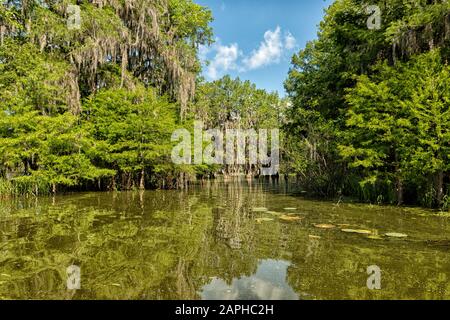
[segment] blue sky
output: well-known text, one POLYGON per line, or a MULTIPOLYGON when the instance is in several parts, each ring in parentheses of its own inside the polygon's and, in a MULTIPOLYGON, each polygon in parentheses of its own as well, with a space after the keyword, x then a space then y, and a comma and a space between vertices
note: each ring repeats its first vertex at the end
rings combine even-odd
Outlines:
POLYGON ((196 2, 211 9, 215 19, 212 25, 217 42, 209 48, 201 48, 200 53, 201 58, 210 61, 209 66, 204 66, 203 74, 207 80, 215 80, 226 74, 246 80, 250 80, 260 88, 270 91, 277 91, 284 96, 283 83, 287 76, 292 55, 305 46, 306 42, 317 37, 317 26, 323 17, 324 11, 333 1, 329 0, 197 0, 196 2))

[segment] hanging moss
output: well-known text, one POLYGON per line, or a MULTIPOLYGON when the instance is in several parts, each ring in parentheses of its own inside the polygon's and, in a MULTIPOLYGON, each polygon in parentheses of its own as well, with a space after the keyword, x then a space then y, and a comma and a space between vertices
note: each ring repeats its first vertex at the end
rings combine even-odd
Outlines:
POLYGON ((68 17, 67 6, 76 2, 64 1, 56 3, 49 1, 38 2, 33 0, 19 2, 19 11, 14 13, 12 2, 8 1, 2 7, 0 23, 0 42, 3 43, 5 36, 28 38, 31 42, 36 44, 41 52, 56 52, 68 60, 75 68, 68 76, 72 92, 69 102, 74 113, 81 111, 80 99, 98 90, 99 86, 98 71, 100 66, 111 63, 120 64, 122 76, 121 84, 123 87, 127 71, 146 85, 157 87, 161 94, 167 93, 173 100, 179 102, 181 119, 185 117, 189 101, 194 95, 196 77, 201 68, 197 57, 198 45, 211 43, 212 34, 209 25, 211 18, 210 11, 188 0, 128 0, 124 1, 108 0, 85 1, 80 4, 82 25, 79 30, 68 30, 66 23, 68 17), (27 31, 22 34, 15 32, 18 26, 27 31), (80 85, 86 88, 80 95, 80 85))

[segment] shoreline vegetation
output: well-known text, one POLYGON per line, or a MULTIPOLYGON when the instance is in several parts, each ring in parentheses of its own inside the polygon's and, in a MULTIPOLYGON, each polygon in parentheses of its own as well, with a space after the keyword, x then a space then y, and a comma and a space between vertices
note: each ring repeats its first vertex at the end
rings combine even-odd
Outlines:
POLYGON ((361 202, 419 206, 447 211, 450 207, 450 5, 445 1, 397 0, 387 1, 373 0, 381 8, 382 22, 378 30, 368 29, 363 0, 336 0, 328 9, 319 27, 318 37, 292 58, 292 66, 285 83, 287 98, 257 88, 254 84, 227 76, 209 83, 201 76, 202 65, 198 57, 199 47, 213 44, 212 12, 190 0, 136 0, 123 3, 109 0, 90 1, 5 1, 0 7, 0 195, 45 195, 69 191, 169 189, 186 188, 190 182, 220 176, 229 177, 241 174, 250 177, 258 177, 259 166, 215 165, 176 165, 171 162, 171 134, 178 128, 193 130, 193 121, 201 121, 209 128, 236 129, 260 129, 281 128, 280 175, 290 175, 310 195, 327 199, 349 197, 361 202), (67 27, 67 8, 69 4, 80 6, 82 24, 76 29, 67 27))
MULTIPOLYGON (((450 212, 441 208, 427 208, 415 205, 408 205, 404 204, 400 206, 395 203, 373 202, 364 202, 360 199, 354 196, 337 196, 329 197, 319 196, 305 190, 298 177, 294 175, 287 176, 283 175, 273 176, 248 176, 244 174, 239 175, 225 176, 219 175, 209 178, 198 178, 188 181, 185 186, 177 188, 165 189, 172 190, 187 191, 212 184, 246 184, 250 185, 261 184, 265 186, 271 186, 275 187, 279 190, 285 190, 289 195, 306 200, 313 201, 318 201, 322 203, 331 203, 335 207, 340 207, 341 205, 379 207, 383 208, 394 207, 413 213, 421 215, 432 214, 437 216, 446 217, 450 217, 450 212)), ((75 188, 62 190, 55 193, 51 192, 50 186, 44 186, 36 195, 35 185, 28 189, 23 186, 13 186, 11 181, 0 180, 0 199, 19 199, 51 198, 96 193, 102 194, 115 193, 119 194, 124 193, 139 194, 141 197, 144 192, 151 191, 165 191, 159 188, 140 189, 136 186, 126 190, 120 190, 84 189, 75 188)))

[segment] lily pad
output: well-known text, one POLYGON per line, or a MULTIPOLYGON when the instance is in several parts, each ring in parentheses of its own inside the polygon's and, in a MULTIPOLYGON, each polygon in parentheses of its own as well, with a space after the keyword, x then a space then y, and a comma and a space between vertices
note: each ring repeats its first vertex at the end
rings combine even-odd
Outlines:
POLYGON ((351 225, 349 224, 337 224, 337 226, 342 227, 348 227, 351 225))
POLYGON ((341 231, 348 233, 353 233, 369 235, 373 233, 372 232, 368 230, 358 229, 342 229, 341 231))
POLYGON ((263 222, 267 222, 275 220, 271 218, 258 218, 256 219, 255 219, 258 224, 259 222, 259 224, 263 222))
POLYGON ((264 212, 268 211, 268 209, 264 207, 256 207, 251 209, 253 210, 251 211, 256 212, 264 212))
POLYGON ((284 210, 289 211, 297 210, 297 208, 287 207, 289 208, 284 208, 284 210))
POLYGON ((297 216, 282 215, 281 217, 280 215, 280 219, 286 221, 292 222, 293 221, 297 221, 301 220, 301 218, 297 216))
POLYGON ((371 235, 367 237, 368 239, 377 240, 383 240, 383 238, 381 236, 377 235, 371 235))
POLYGON ((409 236, 407 235, 402 233, 398 233, 395 232, 391 233, 386 233, 386 236, 390 237, 399 238, 405 238, 409 236))
POLYGON ((325 229, 332 229, 336 228, 336 226, 331 224, 318 224, 314 225, 316 228, 325 229))

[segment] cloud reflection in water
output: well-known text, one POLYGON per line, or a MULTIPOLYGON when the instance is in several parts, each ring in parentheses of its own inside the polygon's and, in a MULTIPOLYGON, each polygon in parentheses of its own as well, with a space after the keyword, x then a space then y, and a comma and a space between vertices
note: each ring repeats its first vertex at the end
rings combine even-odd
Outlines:
POLYGON ((245 276, 233 279, 230 286, 223 280, 219 278, 213 278, 210 283, 203 287, 200 294, 203 300, 298 300, 298 296, 287 282, 287 270, 290 265, 289 262, 281 260, 261 260, 255 273, 249 277, 245 276))

